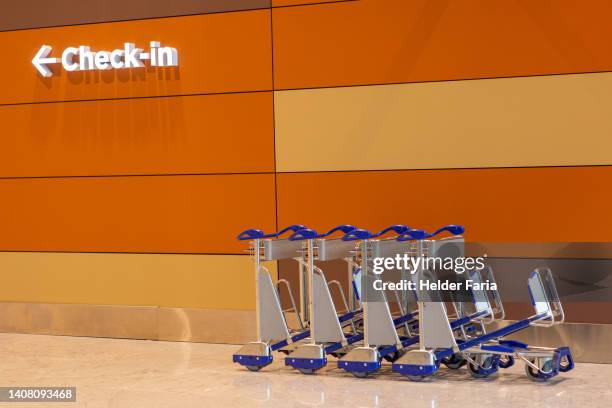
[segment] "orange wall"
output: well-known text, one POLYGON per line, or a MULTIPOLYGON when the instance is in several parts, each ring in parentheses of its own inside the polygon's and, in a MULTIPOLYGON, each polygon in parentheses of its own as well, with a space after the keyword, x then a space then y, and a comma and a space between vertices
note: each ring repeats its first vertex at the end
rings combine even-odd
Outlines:
MULTIPOLYGON (((220 254, 244 255, 247 244, 234 238, 244 228, 271 230, 296 222, 322 230, 344 222, 375 230, 397 222, 428 229, 449 223, 465 224, 470 241, 608 241, 612 223, 607 206, 611 199, 612 166, 589 166, 609 163, 596 146, 606 146, 605 127, 581 118, 595 118, 605 124, 607 74, 585 74, 594 71, 612 71, 612 3, 606 0, 497 0, 369 0, 347 1, 275 0, 266 9, 0 32, 5 58, 0 70, 0 251, 122 252, 220 254), (53 78, 41 78, 30 61, 42 44, 52 45, 54 56, 66 46, 90 45, 93 50, 118 48, 128 41, 145 47, 151 39, 178 48, 180 67, 66 73, 56 67, 53 78), (553 118, 564 109, 539 109, 532 97, 536 88, 518 77, 569 74, 543 96, 565 108, 579 102, 588 115, 571 117, 571 127, 553 118), (445 95, 472 95, 502 119, 488 122, 470 118, 462 98, 453 106, 445 95), (573 145, 559 138, 579 138, 584 144, 579 154, 559 147, 573 145), (482 152, 469 171, 459 151, 482 152), (446 126, 412 126, 411 114, 446 126), (410 140, 427 136, 426 148, 415 152, 410 140), (482 143, 467 144, 466 135, 494 146, 485 154, 482 143), (504 146, 519 144, 510 163, 504 146), (543 154, 520 155, 532 146, 540 146, 543 154), (440 157, 458 159, 441 171, 440 157), (371 97, 362 85, 371 85, 377 97, 374 108, 371 97), (519 105, 529 112, 529 123, 517 114, 519 105), (423 111, 403 112, 408 100, 423 111), (302 160, 297 156, 316 146, 317 152, 302 160), (389 163, 381 146, 394 153, 394 163, 389 163), (535 108, 521 105, 528 98, 535 108), (342 155, 342 160, 324 161, 342 155)), ((251 289, 252 281, 244 280, 244 286, 223 307, 243 307, 242 293, 251 289)), ((68 270, 69 257, 61 258, 54 270, 68 270)), ((174 291, 186 291, 192 280, 186 279, 174 291)), ((178 305, 175 296, 158 301, 178 305)), ((102 292, 98 299, 113 299, 102 292)), ((150 287, 164 286, 161 279, 150 287)))
POLYGON ((4 232, 0 238, 0 251, 133 252, 158 253, 243 254, 244 244, 234 238, 246 225, 271 230, 276 228, 275 199, 271 18, 269 9, 0 32, 0 39, 13 63, 0 66, 0 220, 4 232), (32 66, 31 59, 42 44, 52 45, 55 57, 67 46, 89 45, 94 50, 119 48, 127 41, 146 47, 151 39, 178 49, 179 67, 79 72, 69 73, 54 65, 54 76, 43 79, 32 66))
MULTIPOLYGON (((0 241, 0 250, 240 253, 244 245, 232 239, 241 229, 252 227, 271 229, 291 222, 314 223, 320 230, 345 221, 372 228, 403 221, 424 228, 449 222, 466 224, 471 239, 568 240, 595 240, 606 196, 600 180, 611 180, 608 167, 579 168, 417 171, 409 156, 394 166, 398 172, 372 172, 374 167, 360 167, 358 173, 322 173, 316 158, 297 173, 274 173, 285 141, 305 139, 274 128, 274 116, 285 109, 284 88, 291 88, 475 78, 601 70, 612 67, 609 18, 612 8, 608 2, 593 0, 581 4, 564 0, 536 3, 523 1, 485 2, 472 0, 439 2, 387 0, 368 0, 307 4, 290 0, 275 0, 273 9, 2 32, 0 38, 15 63, 0 66, 0 179, 6 234, 0 241), (44 80, 29 63, 39 46, 46 42, 57 50, 69 45, 89 44, 93 49, 117 47, 129 40, 141 45, 153 39, 179 49, 179 68, 77 73, 60 72, 44 80), (326 192, 325 207, 317 201, 305 207, 295 199, 312 190, 326 192), (380 193, 346 206, 346 199, 364 184, 380 193), (450 199, 414 200, 414 193, 430 197, 447 190, 454 192, 450 199), (218 231, 222 225, 228 226, 218 241, 201 231, 218 231), (412 221, 406 219, 416 205, 422 218, 412 221), (397 194, 402 200, 387 203, 384 194, 397 194), (510 227, 519 222, 526 224, 520 234, 510 227), (548 202, 530 200, 540 194, 541 187, 548 202), (172 177, 121 177, 133 175, 177 175, 172 177), (22 180, 17 177, 60 177, 55 179, 22 180), (573 189, 572 200, 564 199, 568 188, 573 189), (76 176, 114 176, 72 179, 76 176), (278 195, 278 220, 274 213, 278 195)), ((397 97, 383 94, 376 109, 350 121, 373 130, 397 97)), ((312 134, 330 128, 330 122, 311 116, 312 134)), ((449 138, 458 138, 469 129, 455 121, 449 138)), ((451 113, 441 100, 437 116, 443 122, 451 113)), ((351 145, 351 126, 343 127, 344 143, 351 145)), ((521 129, 508 120, 504 136, 521 129)), ((425 155, 419 168, 436 167, 425 155)), ((320 157, 325 157, 326 144, 321 142, 320 157)), ((402 93, 412 93, 409 83, 402 93)), ((531 159, 529 166, 543 165, 531 159)))
POLYGON ((610 186, 612 167, 594 167, 399 171, 304 173, 278 174, 278 225, 301 223, 323 231, 331 226, 346 223, 373 230, 379 230, 387 226, 398 223, 429 230, 448 224, 463 224, 466 228, 466 238, 471 241, 546 242, 608 242, 612 228, 612 217, 608 216, 612 193, 610 186))
POLYGON ((504 0, 500 1, 464 0, 431 1, 427 0, 359 0, 361 1, 273 9, 275 85, 281 89, 444 80, 602 71, 612 69, 612 2, 605 0, 576 1, 572 0, 504 0))
POLYGON ((236 241, 236 235, 247 226, 257 226, 266 230, 273 230, 275 223, 274 175, 157 176, 61 178, 11 179, 0 180, 0 222, 2 229, 0 236, 0 248, 4 251, 64 251, 182 253, 243 253, 244 243, 236 241))
MULTIPOLYGON (((242 229, 252 227, 272 229, 287 223, 314 223, 320 230, 345 221, 373 228, 387 223, 406 222, 425 228, 449 222, 466 224, 471 239, 592 240, 597 237, 603 205, 608 198, 602 185, 611 177, 608 167, 531 169, 417 171, 409 157, 398 162, 397 172, 372 172, 373 166, 342 174, 321 172, 318 162, 300 167, 301 173, 275 173, 284 141, 305 138, 274 131, 274 115, 284 110, 283 88, 292 88, 476 78, 602 70, 612 68, 610 2, 596 0, 580 3, 564 0, 533 3, 525 1, 485 2, 472 0, 439 2, 387 0, 367 0, 296 5, 296 1, 276 0, 270 9, 4 32, 0 36, 14 62, 0 66, 0 179, 5 234, 0 240, 0 250, 240 253, 245 246, 232 238, 242 229), (141 45, 153 39, 179 49, 179 68, 77 73, 60 72, 44 80, 31 66, 30 58, 44 42, 57 50, 69 45, 88 44, 94 49, 117 47, 129 40, 141 45), (304 206, 296 200, 312 190, 325 192, 325 207, 318 201, 304 206), (347 205, 347 199, 365 184, 378 194, 347 205), (413 222, 406 218, 416 206, 421 217, 413 222), (121 177, 134 175, 176 175, 171 177, 121 177), (221 240, 210 237, 224 225, 221 240), (387 194, 400 196, 399 201, 384 201, 387 194), (446 190, 450 197, 431 199, 446 190), (75 176, 114 176, 74 179, 75 176), (525 223, 519 234, 513 226, 525 223), (573 199, 565 198, 569 188, 573 199), (278 195, 278 220, 275 214, 278 195)), ((376 115, 368 111, 353 125, 374 130, 395 97, 382 95, 376 115)), ((331 124, 314 115, 312 135, 331 124)), ((456 139, 469 129, 455 121, 456 139)), ((438 118, 444 122, 447 108, 440 100, 438 118)), ((419 168, 434 168, 436 163, 425 157, 419 168)), ((508 120, 505 136, 520 128, 508 120)), ((350 144, 351 126, 344 129, 345 143, 350 144)), ((326 143, 321 143, 321 157, 325 156, 326 143)), ((543 165, 531 159, 529 166, 543 165)))
POLYGON ((269 172, 274 170, 272 93, 242 93, 235 94, 112 100, 22 105, 0 107, 0 132, 3 136, 0 145, 0 177, 71 176, 89 175, 219 173, 269 172))
POLYGON ((0 104, 89 99, 249 91, 271 89, 272 78, 271 65, 270 10, 257 10, 253 11, 212 14, 123 22, 16 31, 0 33, 0 41, 4 48, 4 55, 10 56, 11 63, 3 63, 0 67, 0 104), (68 73, 55 67, 57 75, 50 78, 43 78, 32 68, 31 59, 43 44, 53 46, 52 56, 69 46, 89 45, 92 50, 110 50, 123 47, 124 42, 130 41, 141 47, 147 47, 152 39, 178 49, 179 67, 132 69, 100 71, 84 71, 68 73))

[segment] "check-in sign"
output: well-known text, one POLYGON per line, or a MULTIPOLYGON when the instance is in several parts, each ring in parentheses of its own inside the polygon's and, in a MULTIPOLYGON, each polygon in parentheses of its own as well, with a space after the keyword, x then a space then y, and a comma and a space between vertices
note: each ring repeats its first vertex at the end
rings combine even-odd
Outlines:
POLYGON ((92 51, 89 46, 68 47, 63 50, 60 57, 51 57, 52 47, 48 45, 42 45, 32 60, 34 66, 43 77, 51 77, 53 73, 49 66, 55 64, 60 64, 68 72, 77 71, 142 68, 147 64, 156 67, 165 67, 178 66, 178 53, 176 48, 163 46, 157 41, 151 41, 149 49, 137 48, 134 43, 124 43, 123 47, 110 51, 92 51))

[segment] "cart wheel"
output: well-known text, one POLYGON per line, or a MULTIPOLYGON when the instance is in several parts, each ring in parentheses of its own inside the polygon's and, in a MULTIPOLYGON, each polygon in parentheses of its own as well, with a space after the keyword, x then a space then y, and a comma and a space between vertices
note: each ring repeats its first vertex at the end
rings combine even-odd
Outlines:
POLYGON ((568 367, 570 366, 570 360, 566 357, 562 357, 560 363, 560 371, 562 371, 568 367))
POLYGON ((392 363, 399 359, 399 358, 404 354, 399 351, 395 351, 394 353, 388 354, 382 357, 385 359, 385 360, 392 363))
POLYGON ((458 369, 462 367, 467 364, 467 360, 462 356, 458 354, 455 354, 450 357, 448 357, 442 360, 443 364, 450 369, 458 369))
POLYGON ((297 369, 303 374, 309 374, 307 375, 313 374, 315 373, 315 369, 301 368, 297 369))
POLYGON ((485 378, 494 373, 497 370, 495 356, 491 355, 478 355, 475 360, 478 365, 474 365, 472 362, 468 363, 468 370, 473 378, 485 378))
POLYGON ((527 364, 525 364, 525 371, 529 379, 536 382, 545 382, 550 378, 546 375, 553 371, 553 364, 552 359, 546 359, 542 365, 540 366, 535 359, 530 359, 530 362, 539 366, 539 370, 534 369, 534 368, 527 364))
POLYGON ((355 377, 360 378, 364 378, 368 377, 369 373, 367 372, 351 372, 355 377))
POLYGON ((421 375, 409 375, 407 376, 411 381, 416 382, 422 382, 426 377, 427 376, 421 375))
POLYGON ((499 365, 500 367, 505 369, 510 367, 514 365, 515 361, 514 357, 509 355, 504 355, 506 356, 500 356, 500 360, 499 365))
POLYGON ((257 371, 261 370, 262 366, 246 365, 247 369, 253 372, 257 372, 257 371))

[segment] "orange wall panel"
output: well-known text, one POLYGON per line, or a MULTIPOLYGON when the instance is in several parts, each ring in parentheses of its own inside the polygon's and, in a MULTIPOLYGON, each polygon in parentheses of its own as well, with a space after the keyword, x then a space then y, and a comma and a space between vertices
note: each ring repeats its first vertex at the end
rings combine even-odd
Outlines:
POLYGON ((144 174, 256 172, 274 172, 274 147, 272 101, 271 93, 237 94, 150 98, 0 106, 0 177, 144 174))
POLYGON ((0 33, 0 42, 3 46, 4 61, 0 66, 0 104, 107 98, 229 92, 271 89, 271 61, 270 10, 249 11, 74 26, 6 32, 0 33), (60 57, 62 50, 69 46, 89 45, 93 51, 123 48, 124 42, 133 42, 137 46, 146 48, 152 40, 160 41, 162 45, 178 48, 179 67, 157 68, 153 67, 100 71, 83 71, 67 72, 54 64, 55 75, 49 78, 42 77, 30 62, 42 45, 51 45, 53 49, 50 56, 60 57))
POLYGON ((466 228, 466 238, 470 241, 547 242, 609 242, 612 228, 609 205, 612 200, 612 167, 569 167, 557 168, 447 170, 310 173, 278 173, 278 226, 300 223, 322 231, 337 225, 347 223, 366 229, 377 230, 398 223, 429 230, 448 224, 463 224, 466 228))
POLYGON ((273 9, 275 86, 279 89, 366 84, 499 77, 612 70, 612 2, 605 0, 541 0, 454 0, 440 1, 418 0, 363 0, 359 1, 273 9))
POLYGON ((238 233, 247 228, 275 229, 274 175, 229 175, 78 178, 40 179, 0 179, 0 223, 2 230, 0 237, 0 251, 77 251, 110 252, 197 253, 228 253, 243 254, 245 244, 234 239, 238 233))

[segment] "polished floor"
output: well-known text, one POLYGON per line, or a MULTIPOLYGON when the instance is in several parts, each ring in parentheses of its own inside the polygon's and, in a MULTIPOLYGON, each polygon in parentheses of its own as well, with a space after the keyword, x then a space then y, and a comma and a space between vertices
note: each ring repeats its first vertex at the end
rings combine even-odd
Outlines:
POLYGON ((413 383, 391 372, 388 367, 371 379, 357 379, 337 369, 329 368, 316 375, 305 376, 284 367, 279 360, 259 373, 251 373, 230 362, 236 346, 224 345, 8 334, 0 334, 0 386, 77 386, 77 403, 5 403, 0 406, 21 407, 37 406, 98 408, 217 407, 227 408, 242 407, 399 407, 458 408, 480 406, 496 408, 515 407, 528 408, 551 407, 612 407, 612 365, 578 364, 574 370, 546 384, 531 383, 523 373, 522 366, 504 371, 491 380, 472 380, 464 369, 452 372, 444 368, 433 380, 422 383, 413 383))

